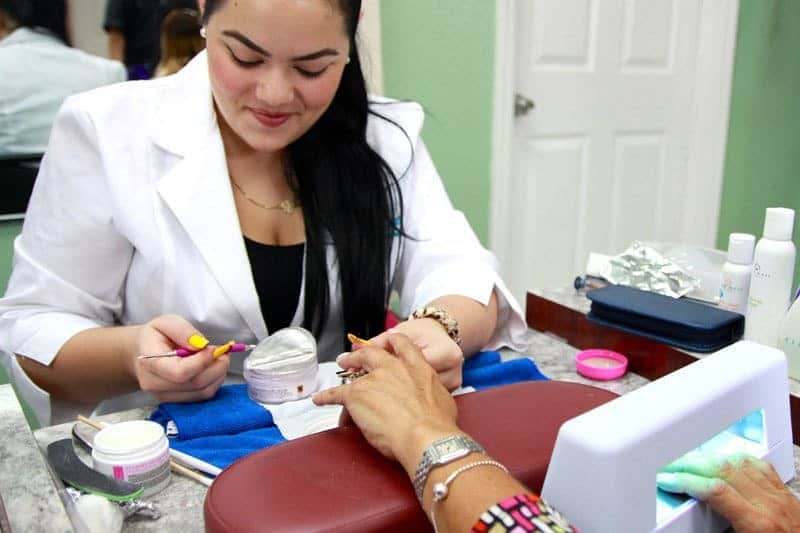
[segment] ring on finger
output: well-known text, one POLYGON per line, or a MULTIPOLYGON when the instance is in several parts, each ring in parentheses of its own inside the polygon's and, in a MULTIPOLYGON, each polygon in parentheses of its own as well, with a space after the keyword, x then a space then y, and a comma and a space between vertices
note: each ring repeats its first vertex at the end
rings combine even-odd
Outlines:
POLYGON ((368 374, 369 370, 363 369, 348 369, 336 373, 341 378, 341 382, 343 385, 351 383, 356 380, 368 374))

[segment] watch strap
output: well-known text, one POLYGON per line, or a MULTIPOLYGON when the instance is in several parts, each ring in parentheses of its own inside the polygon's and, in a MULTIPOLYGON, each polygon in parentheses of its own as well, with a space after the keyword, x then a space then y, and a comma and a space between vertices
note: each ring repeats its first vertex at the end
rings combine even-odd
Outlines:
POLYGON ((419 501, 422 502, 424 488, 430 473, 434 467, 443 465, 461 458, 473 452, 485 454, 486 452, 482 446, 467 436, 458 434, 438 439, 429 445, 424 451, 421 459, 415 471, 413 482, 415 492, 419 501), (446 443, 451 447, 462 450, 464 452, 448 458, 442 459, 436 449, 446 443))

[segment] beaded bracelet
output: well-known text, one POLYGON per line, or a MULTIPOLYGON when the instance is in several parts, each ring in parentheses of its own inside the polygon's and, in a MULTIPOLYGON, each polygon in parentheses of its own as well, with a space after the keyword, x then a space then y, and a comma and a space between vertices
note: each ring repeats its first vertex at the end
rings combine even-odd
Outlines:
POLYGON ((446 498, 449 492, 449 485, 462 473, 473 468, 484 466, 492 466, 500 469, 507 474, 509 473, 506 467, 497 461, 489 460, 481 460, 461 466, 450 474, 443 482, 437 483, 433 486, 433 498, 431 506, 431 520, 435 533, 439 533, 435 517, 436 504, 446 498))
POLYGON ((439 307, 428 305, 416 310, 412 313, 411 318, 415 319, 432 318, 440 324, 451 339, 460 347, 463 343, 460 334, 460 329, 458 321, 454 318, 444 309, 439 307))
POLYGON ((505 533, 522 531, 533 533, 539 532, 556 533, 578 533, 578 529, 571 525, 567 519, 536 494, 519 494, 505 499, 483 512, 471 529, 471 533, 505 533))

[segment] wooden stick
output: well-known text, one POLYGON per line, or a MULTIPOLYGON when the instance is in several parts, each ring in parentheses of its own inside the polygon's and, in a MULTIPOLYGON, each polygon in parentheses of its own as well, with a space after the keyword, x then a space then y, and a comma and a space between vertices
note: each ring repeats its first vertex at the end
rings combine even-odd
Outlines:
POLYGON ((205 476, 195 471, 180 464, 173 459, 170 459, 170 465, 173 471, 195 480, 208 487, 210 487, 213 481, 213 479, 205 476))
POLYGON ((95 421, 78 413, 77 420, 84 423, 98 430, 102 429, 108 425, 105 423, 95 421))
MULTIPOLYGON (((173 459, 170 459, 170 464, 172 471, 195 480, 208 487, 212 485, 213 479, 198 473, 195 471, 180 464, 173 459)), ((85 423, 94 428, 100 430, 109 425, 105 423, 96 421, 79 414, 77 418, 81 422, 85 423)))

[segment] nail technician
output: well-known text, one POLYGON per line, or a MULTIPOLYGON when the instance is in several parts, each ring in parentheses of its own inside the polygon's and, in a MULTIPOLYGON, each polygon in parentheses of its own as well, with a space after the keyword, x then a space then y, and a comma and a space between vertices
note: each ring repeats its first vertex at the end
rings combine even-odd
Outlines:
POLYGON ((382 332, 390 291, 398 291, 403 314, 413 317, 396 328, 414 340, 448 389, 460 385, 462 360, 482 348, 521 347, 526 327, 514 300, 495 271, 495 258, 480 244, 463 215, 452 206, 420 136, 424 115, 420 105, 368 98, 355 40, 360 0, 201 0, 207 49, 178 74, 157 80, 121 84, 69 98, 57 117, 20 238, 15 241, 14 266, 6 295, 0 302, 0 345, 9 354, 7 363, 24 396, 46 415, 47 395, 66 402, 94 403, 138 390, 153 394, 158 401, 190 401, 211 397, 230 371, 241 369, 241 354, 214 356, 214 351, 231 339, 250 344, 287 325, 303 325, 317 337, 320 360, 332 359, 344 349, 346 331, 368 339, 382 332), (200 349, 194 356, 138 359, 141 354, 166 352, 180 347, 200 349))

